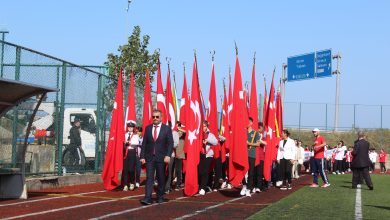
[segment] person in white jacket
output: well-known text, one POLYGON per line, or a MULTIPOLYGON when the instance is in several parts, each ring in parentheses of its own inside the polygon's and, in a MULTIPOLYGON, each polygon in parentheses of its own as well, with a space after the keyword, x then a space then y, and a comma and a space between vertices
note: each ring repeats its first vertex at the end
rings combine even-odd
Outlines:
POLYGON ((292 189, 292 165, 294 164, 295 160, 296 150, 295 141, 289 137, 290 134, 288 130, 284 129, 282 133, 282 139, 279 143, 279 145, 277 157, 277 161, 279 165, 279 176, 283 179, 283 183, 280 189, 283 190, 292 189))
POLYGON ((296 149, 295 160, 292 169, 292 178, 297 179, 298 179, 300 175, 301 167, 303 165, 304 153, 304 148, 300 145, 302 145, 302 142, 300 140, 296 139, 295 141, 296 149))

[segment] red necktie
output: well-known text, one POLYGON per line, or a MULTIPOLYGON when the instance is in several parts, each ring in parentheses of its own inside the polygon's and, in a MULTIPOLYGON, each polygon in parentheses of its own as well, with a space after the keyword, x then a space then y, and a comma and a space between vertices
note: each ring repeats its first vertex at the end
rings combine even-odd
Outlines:
POLYGON ((154 127, 154 133, 153 136, 155 142, 157 138, 157 128, 160 126, 156 125, 154 127))

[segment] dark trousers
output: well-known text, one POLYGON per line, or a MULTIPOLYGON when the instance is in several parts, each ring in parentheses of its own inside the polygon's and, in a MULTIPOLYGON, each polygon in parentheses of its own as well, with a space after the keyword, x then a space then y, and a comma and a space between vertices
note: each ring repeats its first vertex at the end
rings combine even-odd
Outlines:
POLYGON ((339 173, 344 172, 343 165, 343 160, 336 160, 336 171, 341 172, 339 173))
POLYGON ((255 187, 260 189, 263 190, 265 186, 263 180, 264 163, 263 159, 262 161, 261 159, 259 165, 255 166, 254 181, 255 181, 254 184, 255 187))
POLYGON ((175 158, 175 173, 177 180, 176 182, 176 186, 180 186, 183 182, 182 181, 183 172, 182 174, 183 163, 183 159, 175 158))
POLYGON ((370 170, 371 171, 375 171, 375 162, 373 163, 371 163, 369 171, 370 170))
POLYGON ((70 164, 73 165, 79 165, 80 158, 79 155, 79 150, 78 148, 80 147, 73 145, 69 145, 69 149, 68 147, 71 157, 71 159, 70 164))
POLYGON ((253 189, 254 178, 255 168, 255 158, 248 157, 249 164, 249 168, 248 172, 247 179, 244 178, 243 180, 243 184, 247 186, 247 189, 251 190, 252 189, 253 189))
POLYGON ((324 159, 313 158, 313 164, 312 162, 313 168, 312 167, 313 179, 313 183, 318 184, 318 175, 320 175, 324 183, 329 183, 329 181, 325 172, 324 167, 324 159))
POLYGON ((223 164, 222 162, 222 178, 225 182, 228 178, 228 175, 227 175, 229 163, 229 157, 226 157, 225 161, 224 162, 223 164))
POLYGON ((380 166, 381 172, 386 172, 387 171, 385 166, 385 162, 380 162, 380 166))
POLYGON ((165 163, 163 162, 156 162, 154 157, 151 161, 146 162, 146 180, 145 195, 145 199, 151 201, 155 174, 156 172, 156 176, 158 183, 157 195, 157 199, 163 198, 164 193, 165 177, 165 163))
POLYGON ((137 155, 136 158, 136 182, 139 183, 140 183, 141 167, 140 157, 137 155))
POLYGON ((174 166, 173 167, 174 163, 174 157, 172 157, 171 156, 170 161, 168 165, 168 169, 166 175, 166 180, 165 189, 166 191, 171 190, 172 177, 174 166))
POLYGON ((123 172, 123 184, 125 185, 129 185, 129 179, 131 184, 134 184, 135 174, 136 157, 136 153, 135 150, 130 150, 129 148, 126 158, 124 159, 123 172))
POLYGON ((362 177, 363 177, 368 187, 372 187, 373 186, 369 173, 369 169, 368 167, 364 167, 362 168, 353 168, 352 185, 353 188, 356 188, 357 186, 361 181, 362 177))
POLYGON ((199 179, 199 190, 201 189, 206 190, 207 184, 208 183, 210 166, 213 159, 212 157, 208 157, 207 159, 205 154, 201 154, 200 157, 200 162, 198 167, 199 179))
POLYGON ((221 179, 222 173, 222 166, 221 157, 214 159, 214 175, 213 186, 212 188, 216 189, 220 188, 220 184, 219 180, 221 179))
POLYGON ((279 162, 280 168, 279 167, 280 174, 278 175, 282 178, 283 182, 283 185, 285 185, 287 180, 288 184, 290 184, 292 183, 291 176, 292 169, 292 165, 290 161, 291 160, 283 159, 285 158, 281 159, 280 160, 280 164, 279 162))
POLYGON ((276 185, 276 182, 282 180, 280 175, 279 174, 279 169, 280 165, 278 164, 276 160, 272 162, 271 175, 271 180, 274 185, 276 185))

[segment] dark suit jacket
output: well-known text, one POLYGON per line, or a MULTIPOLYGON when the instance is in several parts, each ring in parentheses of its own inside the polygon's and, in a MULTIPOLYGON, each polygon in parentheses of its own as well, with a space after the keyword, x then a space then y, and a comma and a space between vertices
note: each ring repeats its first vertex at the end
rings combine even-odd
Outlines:
POLYGON ((171 156, 173 148, 173 140, 172 131, 167 125, 161 124, 161 126, 159 134, 155 142, 153 138, 153 124, 149 125, 145 128, 145 130, 141 151, 141 154, 140 158, 146 160, 146 162, 153 160, 153 152, 155 152, 155 160, 159 162, 163 162, 165 156, 171 156))
POLYGON ((364 139, 360 139, 362 140, 355 141, 354 148, 353 153, 352 151, 353 159, 351 165, 354 168, 359 168, 368 167, 371 163, 369 157, 369 146, 370 146, 369 142, 364 139))

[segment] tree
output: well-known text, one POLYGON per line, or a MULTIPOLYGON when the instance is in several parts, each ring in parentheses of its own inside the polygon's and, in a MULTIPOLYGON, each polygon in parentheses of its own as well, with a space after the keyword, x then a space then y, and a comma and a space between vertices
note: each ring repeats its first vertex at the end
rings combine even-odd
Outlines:
POLYGON ((127 44, 119 46, 118 50, 119 54, 108 53, 108 61, 104 64, 109 67, 109 77, 106 83, 104 95, 105 102, 108 112, 112 110, 112 102, 117 82, 118 76, 121 65, 123 69, 124 90, 126 96, 128 88, 131 71, 134 71, 136 99, 137 105, 136 109, 137 113, 137 119, 139 120, 142 113, 142 101, 146 67, 149 67, 150 77, 150 81, 153 82, 154 74, 157 69, 157 64, 159 56, 159 51, 155 50, 152 55, 148 49, 149 42, 150 38, 149 35, 143 35, 141 40, 141 29, 139 26, 135 26, 131 35, 128 39, 127 44))

